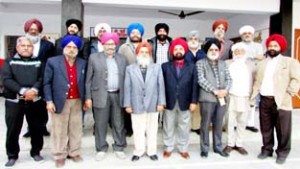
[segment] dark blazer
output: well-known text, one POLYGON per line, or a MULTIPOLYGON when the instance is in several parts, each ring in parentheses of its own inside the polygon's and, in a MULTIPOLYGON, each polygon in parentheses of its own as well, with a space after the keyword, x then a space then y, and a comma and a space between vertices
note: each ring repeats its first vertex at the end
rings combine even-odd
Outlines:
POLYGON ((179 104, 180 110, 184 111, 188 109, 189 109, 189 105, 192 103, 197 103, 198 99, 199 87, 198 88, 197 78, 197 74, 195 65, 193 63, 185 62, 183 68, 179 77, 177 77, 177 75, 175 65, 173 61, 169 61, 169 62, 162 64, 162 68, 164 77, 166 96, 166 108, 170 110, 174 109, 176 101, 177 99, 179 104))
POLYGON ((186 53, 185 60, 185 61, 193 63, 197 63, 195 62, 201 59, 206 58, 206 56, 205 52, 200 49, 200 51, 199 49, 196 53, 196 56, 194 56, 194 55, 189 49, 188 52, 186 53))
MULTIPOLYGON (((157 49, 157 37, 153 37, 153 38, 147 41, 151 44, 152 48, 152 54, 154 63, 156 63, 157 59, 156 55, 157 49)), ((167 40, 171 46, 172 38, 168 36, 167 39, 167 40)), ((168 51, 168 55, 169 61, 173 59, 172 58, 170 55, 170 51, 168 51)))
MULTIPOLYGON (((69 87, 69 81, 66 67, 64 58, 63 54, 59 56, 53 57, 48 60, 46 64, 44 76, 44 91, 45 99, 48 103, 48 101, 53 101, 55 105, 56 109, 56 113, 61 113, 62 110, 68 95, 69 87)), ((81 99, 84 103, 85 81, 86 65, 86 61, 80 58, 76 58, 77 80, 79 93, 81 99)))
POLYGON ((41 40, 40 45, 40 49, 37 57, 44 63, 46 63, 47 59, 51 57, 55 56, 55 49, 53 43, 47 40, 41 40))

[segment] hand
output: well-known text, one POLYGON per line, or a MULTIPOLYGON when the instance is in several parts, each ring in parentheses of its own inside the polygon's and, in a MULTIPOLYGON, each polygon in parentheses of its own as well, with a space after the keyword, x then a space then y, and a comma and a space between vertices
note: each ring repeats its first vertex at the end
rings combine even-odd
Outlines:
POLYGON ((56 109, 54 103, 52 102, 47 102, 46 108, 49 113, 55 113, 56 109))
POLYGON ((226 97, 228 93, 227 90, 219 90, 220 94, 220 98, 222 98, 226 97))
POLYGON ((92 100, 90 99, 86 99, 83 107, 83 110, 86 111, 92 107, 92 100))
POLYGON ((196 109, 197 104, 191 103, 193 104, 190 104, 189 108, 190 112, 194 112, 196 109))
POLYGON ((31 101, 35 99, 37 95, 37 92, 34 90, 28 89, 30 90, 26 90, 24 94, 25 100, 26 101, 31 101))
POLYGON ((133 112, 132 107, 126 107, 125 110, 127 113, 131 114, 133 112))
POLYGON ((157 108, 157 112, 163 112, 164 110, 164 106, 162 105, 158 105, 157 108))

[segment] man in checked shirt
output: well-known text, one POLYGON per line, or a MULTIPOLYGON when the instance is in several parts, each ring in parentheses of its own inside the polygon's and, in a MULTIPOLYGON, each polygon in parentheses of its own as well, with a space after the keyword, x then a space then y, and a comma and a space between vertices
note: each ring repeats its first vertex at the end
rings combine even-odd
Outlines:
POLYGON ((205 158, 208 156, 209 144, 209 126, 212 121, 213 133, 213 148, 214 152, 224 157, 230 156, 225 152, 223 152, 222 139, 222 125, 223 119, 226 109, 226 97, 231 84, 231 78, 227 67, 224 61, 218 59, 220 54, 221 45, 218 39, 214 38, 208 41, 207 41, 204 47, 204 51, 207 55, 207 58, 197 61, 196 64, 198 75, 198 82, 200 86, 200 92, 199 101, 201 105, 201 122, 200 137, 201 157, 205 158))

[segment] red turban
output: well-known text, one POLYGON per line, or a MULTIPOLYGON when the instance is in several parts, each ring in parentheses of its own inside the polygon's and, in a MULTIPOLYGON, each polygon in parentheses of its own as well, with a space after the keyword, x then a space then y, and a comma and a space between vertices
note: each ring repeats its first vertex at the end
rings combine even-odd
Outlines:
POLYGON ((38 28, 40 34, 43 30, 43 26, 41 22, 37 19, 34 18, 29 20, 25 23, 24 27, 24 31, 27 33, 32 25, 32 24, 36 24, 38 28))
POLYGON ((270 36, 269 36, 266 41, 266 47, 268 47, 268 46, 271 41, 275 41, 279 44, 281 52, 285 52, 287 48, 287 41, 284 36, 283 36, 279 34, 274 34, 270 36))
POLYGON ((172 41, 170 48, 170 52, 173 57, 174 55, 174 50, 175 46, 180 45, 184 48, 186 54, 188 50, 188 45, 186 41, 181 38, 176 38, 176 39, 172 41))
POLYGON ((150 56, 152 56, 152 50, 151 45, 147 42, 141 42, 141 44, 140 42, 136 48, 136 53, 137 55, 142 47, 146 47, 148 50, 150 56))
POLYGON ((219 19, 215 21, 212 26, 212 30, 215 31, 215 30, 218 26, 222 24, 225 28, 225 33, 227 31, 228 27, 228 21, 224 19, 219 19))

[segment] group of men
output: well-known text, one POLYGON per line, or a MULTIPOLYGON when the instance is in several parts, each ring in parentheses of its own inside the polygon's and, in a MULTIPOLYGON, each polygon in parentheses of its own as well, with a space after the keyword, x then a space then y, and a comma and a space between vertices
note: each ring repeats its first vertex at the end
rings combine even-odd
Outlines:
POLYGON ((134 140, 133 162, 137 161, 145 154, 153 161, 158 160, 157 149, 157 131, 160 119, 163 127, 164 158, 169 158, 176 147, 182 159, 190 159, 188 151, 189 142, 190 122, 193 121, 192 130, 200 132, 200 156, 207 159, 209 150, 209 131, 212 123, 213 137, 213 152, 227 158, 231 151, 235 150, 244 155, 248 154, 243 143, 246 128, 257 133, 253 120, 255 116, 255 106, 259 99, 260 127, 264 144, 258 157, 262 159, 272 156, 274 144, 274 127, 278 138, 277 157, 276 162, 280 164, 284 163, 291 149, 291 96, 297 94, 300 84, 300 66, 298 61, 282 55, 288 45, 283 35, 275 34, 267 38, 266 45, 267 51, 264 57, 262 45, 253 42, 254 28, 248 25, 242 27, 239 32, 243 41, 235 44, 224 38, 229 23, 223 19, 216 20, 212 26, 214 37, 206 41, 202 49, 198 31, 191 31, 186 39, 169 37, 169 25, 159 22, 155 27, 156 36, 147 42, 143 40, 144 28, 141 23, 131 23, 127 29, 128 36, 127 42, 118 47, 120 39, 116 33, 112 33, 110 25, 103 23, 96 24, 95 30, 98 40, 90 45, 87 40, 77 35, 82 28, 82 22, 76 19, 71 19, 66 22, 67 34, 56 41, 55 45, 39 38, 43 28, 40 20, 32 19, 25 23, 26 35, 18 38, 15 55, 6 59, 2 71, 5 102, 5 118, 7 127, 6 146, 8 161, 4 166, 12 167, 16 161, 20 150, 18 140, 25 114, 30 133, 32 147, 30 154, 35 161, 42 161, 41 150, 43 146, 43 130, 47 121, 43 120, 47 111, 52 118, 51 131, 51 149, 56 167, 63 167, 67 158, 75 162, 83 161, 81 154, 81 142, 84 112, 91 108, 95 122, 95 135, 96 161, 104 160, 109 147, 106 139, 108 127, 111 127, 114 141, 112 147, 117 158, 125 160, 126 136, 133 134, 134 140), (227 146, 223 149, 222 132, 224 121, 227 128, 227 146), (247 124, 248 119, 252 120, 247 124))

